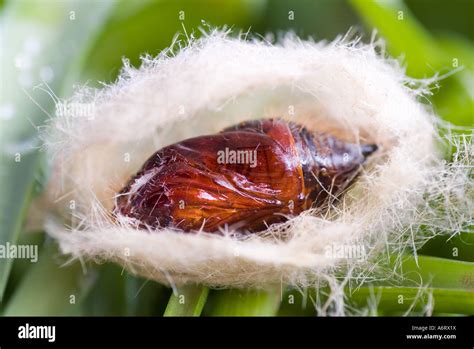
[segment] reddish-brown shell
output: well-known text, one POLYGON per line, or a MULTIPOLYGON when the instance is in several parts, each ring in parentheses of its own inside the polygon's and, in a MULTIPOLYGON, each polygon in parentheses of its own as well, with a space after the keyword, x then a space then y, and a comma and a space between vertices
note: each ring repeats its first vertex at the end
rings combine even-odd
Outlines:
POLYGON ((158 227, 173 227, 186 231, 201 230, 215 232, 226 225, 230 228, 253 232, 265 229, 268 225, 285 221, 290 216, 298 214, 311 207, 322 207, 330 196, 334 197, 340 194, 356 176, 367 157, 378 148, 374 145, 359 145, 342 141, 325 133, 311 133, 300 125, 279 119, 265 119, 241 123, 216 134, 188 139, 161 149, 151 156, 139 171, 117 195, 114 213, 124 215, 136 219, 140 226, 158 227))

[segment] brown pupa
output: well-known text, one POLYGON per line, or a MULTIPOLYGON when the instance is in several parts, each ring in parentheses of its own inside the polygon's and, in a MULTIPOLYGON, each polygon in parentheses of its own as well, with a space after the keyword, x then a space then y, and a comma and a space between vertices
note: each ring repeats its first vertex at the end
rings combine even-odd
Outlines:
POLYGON ((148 159, 137 174, 131 178, 117 196, 114 211, 115 215, 119 214, 136 219, 140 226, 153 228, 172 227, 186 231, 198 231, 215 232, 224 226, 241 231, 256 232, 266 229, 270 224, 279 223, 312 207, 322 207, 332 198, 339 196, 357 176, 366 158, 377 150, 376 144, 362 145, 346 142, 326 133, 311 132, 301 125, 279 119, 263 119, 245 122, 225 129, 221 133, 188 139, 160 149, 148 159))

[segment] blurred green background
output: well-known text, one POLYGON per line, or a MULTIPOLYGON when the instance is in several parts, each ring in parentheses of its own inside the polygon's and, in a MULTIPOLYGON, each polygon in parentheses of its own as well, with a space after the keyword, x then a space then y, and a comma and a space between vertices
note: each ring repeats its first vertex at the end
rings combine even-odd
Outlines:
MULTIPOLYGON (((0 243, 32 243, 41 245, 40 262, 33 264, 20 260, 0 259, 0 310, 7 315, 195 315, 308 315, 314 315, 315 290, 267 290, 263 291, 209 290, 197 286, 174 291, 153 282, 131 276, 113 264, 98 266, 87 264, 87 273, 78 262, 59 267, 67 260, 59 255, 57 248, 42 232, 25 234, 25 219, 30 201, 39 195, 48 177, 48 170, 44 156, 38 149, 37 129, 54 111, 54 102, 49 93, 66 98, 77 84, 96 86, 115 81, 124 56, 137 66, 141 54, 156 55, 170 44, 178 32, 200 36, 200 28, 219 26, 275 37, 289 29, 304 38, 311 37, 317 40, 331 40, 351 30, 368 42, 374 29, 386 40, 388 52, 402 61, 409 75, 416 78, 429 78, 436 74, 449 75, 432 88, 433 95, 427 102, 446 120, 461 127, 457 132, 469 133, 474 123, 474 19, 474 0, 384 0, 380 1, 360 0, 186 0, 140 0, 118 1, 107 0, 57 1, 21 0, 16 1, 0 1, 1 47, 0 141, 1 146, 0 171, 0 243), (186 306, 181 305, 178 297, 181 293, 187 296, 186 306)), ((404 271, 413 271, 432 281, 429 293, 436 299, 435 314, 474 314, 474 295, 472 283, 474 272, 474 241, 472 230, 448 240, 442 237, 432 240, 419 251, 420 257, 417 264, 409 255, 403 263, 404 271)), ((362 310, 371 294, 380 292, 381 300, 375 315, 402 315, 410 308, 411 301, 398 304, 400 294, 413 301, 420 292, 408 275, 404 283, 395 289, 391 283, 363 287, 356 292, 347 291, 348 299, 362 310)), ((424 312, 420 301, 410 312, 415 314, 424 312)), ((324 289, 318 296, 324 297, 324 289)))

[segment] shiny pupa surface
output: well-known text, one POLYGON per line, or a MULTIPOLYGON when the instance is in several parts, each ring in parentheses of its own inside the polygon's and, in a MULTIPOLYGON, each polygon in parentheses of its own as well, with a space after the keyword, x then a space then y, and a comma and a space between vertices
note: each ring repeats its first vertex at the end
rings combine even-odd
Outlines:
POLYGON ((113 214, 133 218, 140 226, 152 228, 169 227, 187 231, 198 231, 215 232, 224 227, 245 232, 258 232, 275 223, 279 223, 310 208, 323 207, 332 198, 338 197, 356 178, 368 156, 378 150, 375 144, 358 144, 346 142, 326 133, 311 132, 301 125, 280 119, 262 119, 242 123, 225 129, 219 133, 192 138, 164 147, 152 155, 117 195, 113 214))

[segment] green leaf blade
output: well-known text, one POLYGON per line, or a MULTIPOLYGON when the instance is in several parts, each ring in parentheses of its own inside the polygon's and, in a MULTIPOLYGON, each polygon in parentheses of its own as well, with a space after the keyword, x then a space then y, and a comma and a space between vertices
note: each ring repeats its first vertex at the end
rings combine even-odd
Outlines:
POLYGON ((200 316, 206 302, 209 291, 208 287, 193 285, 188 285, 178 289, 176 295, 174 292, 171 296, 164 314, 165 317, 188 316, 200 316))
MULTIPOLYGON (((2 35, 2 49, 5 53, 0 55, 1 83, 0 105, 5 106, 10 111, 8 117, 2 119, 0 125, 0 181, 1 185, 0 200, 0 244, 16 244, 33 192, 33 184, 40 162, 39 142, 37 126, 42 125, 48 116, 47 113, 54 109, 54 101, 48 94, 34 87, 43 82, 47 71, 51 79, 48 85, 51 90, 56 91, 62 89, 62 79, 68 63, 81 53, 80 49, 89 41, 94 39, 94 35, 113 4, 111 0, 102 1, 92 13, 87 13, 90 2, 64 1, 46 3, 21 0, 6 4, 1 22, 3 28, 2 35)), ((0 259, 0 300, 2 299, 11 269, 12 261, 8 259, 0 259)))

